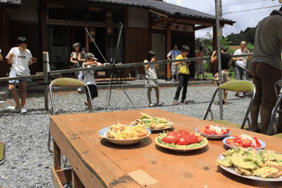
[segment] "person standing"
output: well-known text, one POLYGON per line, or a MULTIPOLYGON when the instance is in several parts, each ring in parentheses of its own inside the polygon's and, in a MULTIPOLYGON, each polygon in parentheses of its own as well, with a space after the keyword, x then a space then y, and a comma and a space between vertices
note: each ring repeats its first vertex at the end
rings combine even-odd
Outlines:
MULTIPOLYGON (((17 42, 17 47, 13 47, 9 52, 6 57, 8 63, 12 65, 11 66, 9 75, 10 79, 11 77, 28 76, 30 75, 30 71, 29 66, 37 62, 36 58, 33 58, 31 52, 27 48, 27 39, 24 37, 18 37, 17 42)), ((28 111, 23 107, 26 103, 26 92, 27 82, 31 82, 31 80, 29 79, 22 79, 20 80, 9 80, 9 90, 11 95, 15 101, 16 105, 17 106, 9 106, 8 109, 19 112, 20 111, 21 113, 25 113, 28 111), (20 87, 21 99, 21 105, 16 91, 15 88, 19 83, 20 87)))
POLYGON ((3 61, 3 57, 1 53, 1 48, 0 50, 0 61, 3 61))
MULTIPOLYGON (((174 45, 174 49, 170 51, 167 55, 167 59, 170 60, 176 60, 174 59, 178 58, 176 57, 182 53, 178 50, 178 46, 176 45, 174 45)), ((178 71, 178 67, 173 63, 171 63, 171 74, 172 80, 170 81, 174 82, 172 81, 177 81, 178 77, 177 75, 178 71)))
MULTIPOLYGON (((236 61, 235 64, 234 69, 236 80, 246 80, 246 72, 247 64, 248 60, 247 57, 235 57, 231 60, 235 60, 236 61)), ((240 45, 241 48, 236 50, 234 54, 235 55, 240 55, 249 53, 249 51, 247 49, 247 45, 245 41, 242 41, 240 45)), ((239 92, 236 92, 235 96, 239 97, 239 92)), ((246 94, 244 91, 243 94, 244 98, 246 95, 246 94)))
MULTIPOLYGON (((82 71, 82 75, 84 78, 84 83, 88 86, 90 93, 90 97, 88 93, 86 88, 85 91, 86 89, 87 101, 88 102, 84 102, 85 106, 86 104, 91 111, 91 102, 90 100, 94 100, 97 96, 98 98, 98 92, 96 84, 94 75, 94 71, 93 70, 89 70, 87 71, 82 71), (89 98, 91 97, 91 99, 89 98)), ((82 65, 83 68, 89 68, 93 66, 99 66, 103 64, 97 62, 97 57, 96 59, 93 53, 87 53, 85 56, 85 61, 82 65)))
MULTIPOLYGON (((256 87, 256 92, 253 103, 251 111, 251 118, 252 122, 251 126, 251 130, 255 132, 260 132, 266 134, 268 127, 271 115, 277 99, 274 88, 275 82, 281 79, 281 72, 282 68, 281 57, 282 33, 282 7, 278 10, 273 10, 269 16, 261 20, 258 24, 256 28, 255 40, 254 45, 254 52, 252 61, 251 72, 253 78, 253 82, 256 87), (261 115, 261 129, 259 128, 258 123, 258 118, 259 110, 261 115)), ((280 133, 282 132, 281 122, 279 125, 277 132, 280 133)))
MULTIPOLYGON (((203 80, 207 80, 206 79, 204 75, 205 75, 205 70, 203 60, 198 60, 196 64, 196 76, 198 81, 200 78, 200 74, 201 76, 202 74, 203 80)), ((198 54, 197 52, 197 57, 202 57, 203 55, 203 50, 204 52, 202 45, 199 49, 198 54)))
MULTIPOLYGON (((77 42, 72 45, 74 46, 72 46, 75 51, 72 52, 70 56, 70 62, 73 63, 75 68, 80 68, 82 67, 82 63, 86 60, 84 59, 85 57, 85 52, 83 51, 81 51, 81 43, 77 42)), ((77 76, 80 81, 83 81, 82 77, 82 73, 80 70, 79 72, 75 72, 76 78, 77 76)), ((76 90, 80 93, 84 92, 83 91, 83 88, 79 88, 76 90)))
POLYGON ((147 95, 149 103, 150 108, 151 107, 156 106, 164 104, 163 103, 159 103, 159 97, 158 80, 157 73, 156 69, 158 69, 158 65, 156 64, 148 64, 147 66, 148 60, 151 62, 157 61, 156 60, 156 53, 153 51, 149 51, 148 53, 147 60, 144 60, 145 66, 144 64, 145 69, 146 77, 145 87, 148 88, 147 95), (156 104, 152 103, 151 98, 151 93, 153 87, 155 90, 157 102, 156 104))
MULTIPOLYGON (((229 76, 228 67, 230 66, 231 58, 230 54, 226 53, 226 51, 222 46, 221 51, 221 60, 222 78, 222 84, 228 82, 229 80, 229 76)), ((218 61, 217 58, 217 51, 215 50, 212 55, 211 58, 211 62, 212 64, 218 61)), ((217 85, 219 86, 219 73, 218 66, 216 72, 214 79, 217 85)), ((224 95, 223 104, 226 105, 227 105, 227 98, 228 90, 224 90, 224 95)), ((219 102, 215 102, 216 105, 219 105, 219 102)))
MULTIPOLYGON (((175 95, 173 103, 175 105, 179 104, 178 103, 179 96, 182 89, 183 88, 182 94, 182 98, 181 103, 186 104, 188 104, 188 102, 186 99, 187 90, 189 78, 189 74, 190 74, 189 68, 188 68, 191 63, 192 62, 176 62, 174 63, 177 67, 178 65, 179 71, 178 73, 179 77, 179 81, 177 89, 175 95)), ((181 49, 181 54, 177 56, 176 60, 187 59, 187 55, 188 55, 190 50, 189 46, 185 45, 183 45, 181 49)))

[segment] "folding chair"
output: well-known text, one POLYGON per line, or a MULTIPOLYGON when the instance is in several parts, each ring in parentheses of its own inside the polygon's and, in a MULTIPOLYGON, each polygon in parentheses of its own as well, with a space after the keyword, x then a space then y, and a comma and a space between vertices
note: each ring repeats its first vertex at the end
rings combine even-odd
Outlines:
POLYGON ((5 155, 5 144, 1 142, 0 143, 0 165, 4 163, 5 155))
MULTIPOLYGON (((277 113, 282 116, 282 110, 280 105, 282 97, 282 95, 279 94, 277 90, 277 87, 282 87, 282 80, 280 80, 276 82, 274 86, 276 95, 277 97, 277 101, 272 111, 271 119, 270 120, 266 134, 269 135, 273 135, 277 133, 277 131, 282 131, 282 130, 279 130, 279 127, 278 122, 280 122, 275 120, 277 120, 276 117, 277 113)), ((282 129, 281 127, 280 129, 282 129)))
MULTIPOLYGON (((53 80, 49 86, 50 102, 51 100, 52 115, 55 115, 54 101, 53 100, 52 87, 86 87, 87 89, 88 94, 91 99, 91 97, 90 92, 88 86, 79 80, 78 79, 68 78, 60 78, 53 80)), ((48 149, 52 154, 53 152, 50 148, 51 136, 50 131, 49 129, 48 144, 48 149)), ((90 99, 91 109, 91 111, 94 112, 92 102, 90 99)))
POLYGON ((220 85, 215 91, 213 95, 210 103, 207 110, 205 115, 203 119, 206 120, 207 117, 210 112, 211 118, 213 120, 214 120, 213 115, 211 108, 212 105, 214 101, 215 97, 217 93, 220 89, 225 90, 233 91, 238 92, 252 92, 252 97, 250 102, 246 113, 241 126, 241 129, 244 129, 246 121, 248 121, 249 129, 250 127, 250 119, 248 115, 249 115, 255 94, 256 91, 255 86, 252 82, 243 80, 245 81, 239 80, 241 81, 237 81, 233 80, 235 81, 230 81, 220 85))

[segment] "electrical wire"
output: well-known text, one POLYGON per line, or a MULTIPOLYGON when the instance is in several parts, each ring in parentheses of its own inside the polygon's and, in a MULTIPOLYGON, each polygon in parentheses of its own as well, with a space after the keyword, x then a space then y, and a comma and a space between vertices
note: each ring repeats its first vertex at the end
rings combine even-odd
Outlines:
POLYGON ((231 12, 223 13, 223 15, 234 13, 236 13, 248 11, 252 11, 257 10, 271 8, 280 6, 279 7, 282 5, 277 5, 273 6, 265 7, 253 9, 244 10, 231 12))
MULTIPOLYGON (((261 1, 254 1, 248 2, 244 2, 244 4, 248 4, 252 3, 263 2, 263 0, 259 0, 261 1)), ((225 4, 222 6, 227 6, 236 5, 240 5, 243 3, 237 3, 235 4, 225 4)))

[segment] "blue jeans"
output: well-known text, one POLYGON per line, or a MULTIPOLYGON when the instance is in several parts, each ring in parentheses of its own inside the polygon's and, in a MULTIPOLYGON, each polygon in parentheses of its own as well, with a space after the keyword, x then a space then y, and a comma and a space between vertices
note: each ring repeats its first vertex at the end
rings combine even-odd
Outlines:
POLYGON ((243 67, 237 66, 235 65, 234 69, 236 80, 246 80, 246 69, 241 68, 243 67))

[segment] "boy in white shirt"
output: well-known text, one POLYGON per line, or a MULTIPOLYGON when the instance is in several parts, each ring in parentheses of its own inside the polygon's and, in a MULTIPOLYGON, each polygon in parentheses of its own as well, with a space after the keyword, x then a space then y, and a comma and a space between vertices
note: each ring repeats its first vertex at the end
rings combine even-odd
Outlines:
MULTIPOLYGON (((32 54, 31 53, 27 48, 27 41, 25 37, 18 37, 17 42, 18 47, 13 47, 9 52, 6 58, 9 64, 11 64, 11 70, 9 74, 9 77, 30 76, 30 71, 29 66, 37 62, 36 58, 32 58, 32 54)), ((25 113, 28 111, 23 107, 26 103, 26 92, 27 82, 31 82, 31 80, 29 79, 24 79, 20 80, 9 80, 9 90, 12 96, 16 103, 16 107, 7 107, 12 110, 21 111, 21 113, 25 113), (15 88, 17 84, 20 84, 21 100, 21 104, 20 104, 18 96, 16 92, 15 88)))
MULTIPOLYGON (((93 70, 89 70, 91 71, 82 71, 82 73, 84 77, 84 83, 88 86, 90 93, 92 101, 94 98, 98 97, 98 93, 93 70)), ((93 66, 98 66, 103 64, 97 62, 97 57, 96 59, 93 53, 87 53, 85 56, 86 63, 85 61, 82 65, 83 68, 89 68, 93 66)), ((88 94, 87 90, 86 88, 87 102, 83 102, 86 104, 84 105, 88 105, 88 107, 91 111, 91 107, 90 98, 88 94)))
POLYGON ((0 61, 3 61, 3 57, 1 53, 1 48, 0 50, 0 61))

